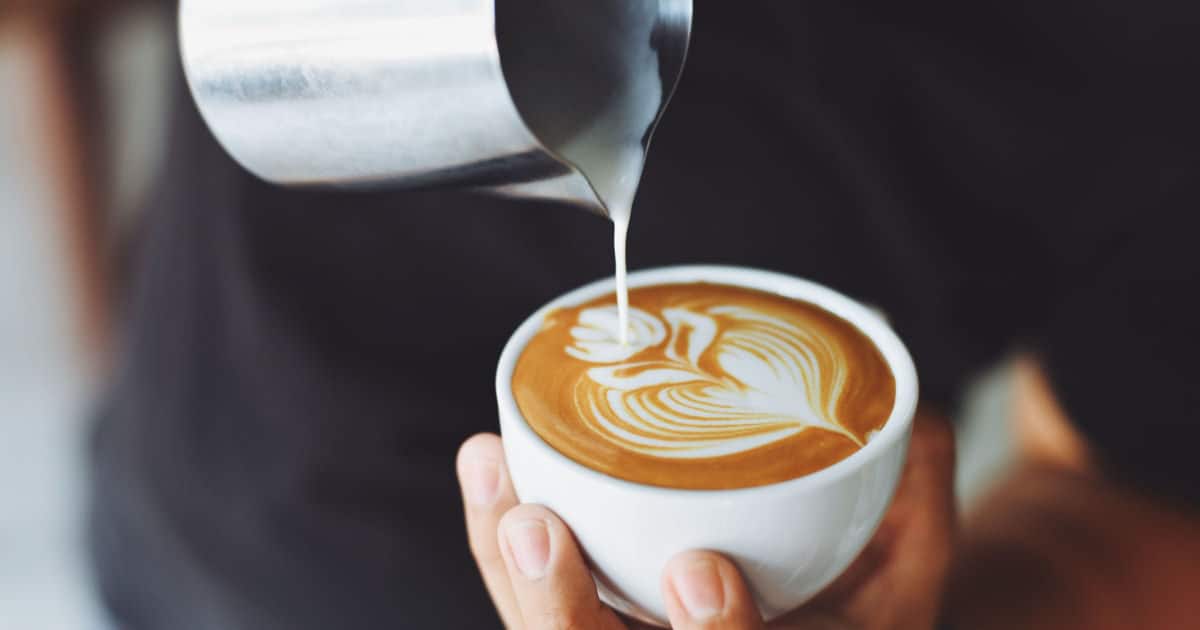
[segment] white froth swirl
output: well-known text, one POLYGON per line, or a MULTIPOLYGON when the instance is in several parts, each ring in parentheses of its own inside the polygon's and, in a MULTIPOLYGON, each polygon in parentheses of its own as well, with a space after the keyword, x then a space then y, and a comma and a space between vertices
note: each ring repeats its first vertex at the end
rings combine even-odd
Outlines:
POLYGON ((601 365, 588 369, 576 392, 576 409, 598 435, 625 449, 657 457, 694 458, 729 455, 753 449, 813 428, 841 434, 861 445, 857 437, 837 422, 836 405, 846 377, 846 362, 833 342, 781 319, 742 306, 715 306, 696 311, 680 307, 663 309, 662 319, 637 308, 631 312, 631 343, 623 347, 618 340, 615 308, 601 307, 582 311, 566 352, 577 359, 601 365), (659 359, 629 361, 639 353, 666 340, 667 344, 659 359), (718 369, 704 369, 706 352, 718 369))
POLYGON ((666 328, 662 321, 641 309, 630 309, 627 343, 622 344, 619 332, 620 322, 618 310, 614 305, 583 310, 579 315, 578 324, 570 331, 575 344, 566 349, 568 354, 583 361, 595 363, 612 363, 626 360, 646 348, 657 345, 665 339, 666 328))

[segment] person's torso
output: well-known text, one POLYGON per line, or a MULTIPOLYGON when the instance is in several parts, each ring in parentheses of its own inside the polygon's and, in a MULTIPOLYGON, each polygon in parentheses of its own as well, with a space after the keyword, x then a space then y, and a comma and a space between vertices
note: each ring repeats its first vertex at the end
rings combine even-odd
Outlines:
MULTIPOLYGON (((210 137, 178 78, 168 158, 138 258, 122 369, 100 439, 99 461, 142 486, 149 506, 171 516, 159 524, 209 582, 228 582, 214 605, 278 611, 293 605, 315 622, 324 614, 390 615, 413 624, 489 619, 461 537, 451 461, 465 436, 496 428, 492 377, 501 345, 520 320, 556 294, 613 272, 610 223, 572 208, 453 191, 363 193, 280 189, 255 180, 235 166, 210 137), (412 567, 440 559, 432 578, 412 567)), ((709 261, 759 267, 815 279, 884 308, 913 349, 928 397, 948 401, 969 373, 1038 321, 1061 286, 1089 266, 1120 225, 1156 209, 1144 197, 1176 162, 1186 167, 1189 130, 1176 124, 1200 104, 1169 76, 1195 66, 1198 55, 1181 24, 1195 12, 1184 5, 1073 5, 834 3, 761 2, 700 4, 688 66, 652 148, 633 216, 629 246, 631 268, 709 261), (1155 161, 1136 158, 1152 148, 1155 161)), ((254 617, 229 612, 226 628, 254 617)))

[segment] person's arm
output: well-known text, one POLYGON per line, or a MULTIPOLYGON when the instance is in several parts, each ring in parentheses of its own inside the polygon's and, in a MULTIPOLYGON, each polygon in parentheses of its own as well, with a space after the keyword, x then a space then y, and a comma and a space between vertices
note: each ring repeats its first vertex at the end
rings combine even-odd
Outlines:
POLYGON ((102 362, 109 341, 111 309, 101 186, 103 173, 99 163, 99 113, 94 74, 87 49, 96 25, 117 2, 92 3, 46 0, 0 0, 0 42, 23 71, 14 74, 15 85, 6 86, 12 97, 26 101, 18 108, 29 116, 20 123, 31 138, 30 171, 41 175, 55 211, 62 250, 69 261, 78 333, 88 355, 102 362))
POLYGON ((1153 499, 1107 477, 1099 470, 1090 446, 1068 420, 1039 365, 1027 358, 1017 365, 1014 393, 1014 414, 1021 454, 1018 466, 965 519, 947 599, 949 615, 956 628, 1036 629, 1183 628, 1194 622, 1200 608, 1191 592, 1200 579, 1200 511, 1153 499))

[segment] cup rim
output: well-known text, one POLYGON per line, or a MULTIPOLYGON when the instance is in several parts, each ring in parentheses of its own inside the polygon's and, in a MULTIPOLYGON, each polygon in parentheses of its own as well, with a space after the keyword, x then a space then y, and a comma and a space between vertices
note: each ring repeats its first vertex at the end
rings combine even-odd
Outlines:
POLYGON ((707 497, 769 495, 828 485, 856 472, 908 436, 916 409, 919 388, 915 366, 906 347, 880 314, 868 307, 832 289, 808 280, 782 273, 746 267, 719 265, 680 265, 639 270, 628 274, 629 288, 667 284, 704 282, 729 285, 767 292, 819 306, 848 322, 868 337, 884 357, 894 377, 896 396, 891 412, 878 434, 859 450, 831 466, 794 478, 765 485, 726 489, 690 489, 651 485, 619 478, 583 465, 560 452, 542 439, 525 419, 516 402, 511 385, 516 363, 528 343, 539 330, 547 314, 554 309, 576 305, 615 291, 615 278, 602 278, 565 293, 545 304, 524 320, 505 344, 497 367, 496 386, 503 431, 515 431, 535 449, 577 473, 598 482, 637 491, 674 496, 693 495, 707 497), (503 422, 505 415, 513 418, 514 422, 503 422))

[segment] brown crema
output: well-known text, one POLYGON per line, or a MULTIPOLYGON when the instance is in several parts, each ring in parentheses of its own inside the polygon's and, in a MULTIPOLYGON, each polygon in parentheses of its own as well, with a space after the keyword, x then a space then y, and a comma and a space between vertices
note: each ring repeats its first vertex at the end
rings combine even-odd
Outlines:
POLYGON ((614 477, 643 484, 684 489, 725 489, 758 486, 789 480, 827 467, 858 451, 887 420, 895 400, 895 380, 885 360, 871 340, 851 324, 815 305, 752 289, 719 284, 697 283, 649 286, 631 290, 631 342, 624 347, 617 340, 615 298, 611 295, 548 314, 540 331, 529 342, 516 364, 511 388, 524 419, 546 443, 578 463, 614 477))

